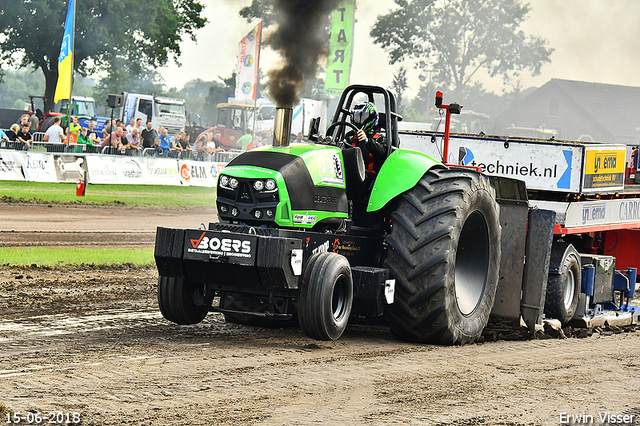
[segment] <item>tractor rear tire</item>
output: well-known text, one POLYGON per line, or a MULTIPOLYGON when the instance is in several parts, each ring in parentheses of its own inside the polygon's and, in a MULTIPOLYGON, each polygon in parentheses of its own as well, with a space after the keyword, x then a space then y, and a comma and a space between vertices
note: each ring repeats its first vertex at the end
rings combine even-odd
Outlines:
POLYGON ((204 304, 204 297, 200 294, 195 286, 187 282, 183 276, 175 277, 160 276, 158 283, 158 301, 161 312, 165 319, 181 325, 197 324, 203 320, 209 311, 208 307, 210 302, 204 304), (195 300, 200 300, 200 304, 196 304, 195 300))
POLYGON ((488 321, 495 297, 498 280, 501 255, 501 227, 499 221, 499 206, 495 199, 495 191, 487 177, 472 171, 440 168, 429 170, 414 187, 399 196, 397 208, 391 216, 392 228, 387 240, 389 251, 385 264, 396 281, 395 301, 387 309, 392 334, 399 339, 412 342, 460 345, 475 341, 481 334, 488 321))
POLYGON ((573 245, 565 242, 566 243, 558 243, 553 245, 550 261, 550 269, 555 270, 549 274, 545 299, 545 316, 557 319, 564 325, 572 319, 575 314, 579 300, 581 289, 581 257, 573 245))
POLYGON ((341 336, 346 328, 351 311, 353 299, 353 284, 351 270, 348 260, 344 256, 331 252, 325 252, 312 255, 307 262, 300 286, 300 293, 298 303, 298 318, 301 329, 308 336, 317 340, 336 340, 341 336))
POLYGON ((53 123, 53 121, 55 117, 49 117, 43 121, 40 126, 39 131, 40 132, 46 132, 46 131, 53 123))

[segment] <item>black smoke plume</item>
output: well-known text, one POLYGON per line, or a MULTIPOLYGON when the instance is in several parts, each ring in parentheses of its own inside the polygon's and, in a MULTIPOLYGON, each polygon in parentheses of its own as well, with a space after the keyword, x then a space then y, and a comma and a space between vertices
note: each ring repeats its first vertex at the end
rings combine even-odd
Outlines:
POLYGON ((326 31, 330 12, 337 7, 339 0, 274 0, 274 10, 278 27, 268 40, 269 45, 280 53, 284 61, 282 68, 269 72, 270 81, 269 94, 276 102, 277 106, 291 108, 300 98, 306 78, 314 78, 317 69, 318 59, 322 54, 326 54, 326 49, 328 45, 328 35, 326 31))

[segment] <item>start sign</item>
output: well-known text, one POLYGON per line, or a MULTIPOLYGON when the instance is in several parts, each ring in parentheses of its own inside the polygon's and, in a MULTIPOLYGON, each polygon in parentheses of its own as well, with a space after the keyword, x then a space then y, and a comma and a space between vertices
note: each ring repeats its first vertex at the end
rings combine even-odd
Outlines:
POLYGON ((325 85, 324 89, 327 94, 338 96, 348 86, 352 59, 355 0, 343 0, 331 14, 331 32, 330 47, 327 62, 327 67, 325 85))

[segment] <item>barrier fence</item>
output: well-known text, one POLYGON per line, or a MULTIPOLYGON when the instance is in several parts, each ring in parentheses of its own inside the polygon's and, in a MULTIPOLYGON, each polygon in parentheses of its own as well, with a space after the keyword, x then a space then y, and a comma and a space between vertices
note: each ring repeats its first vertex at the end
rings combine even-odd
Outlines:
POLYGON ((61 144, 46 144, 44 151, 34 148, 25 152, 11 149, 0 149, 0 180, 7 180, 41 182, 76 182, 83 179, 86 173, 88 183, 97 184, 132 184, 177 185, 215 187, 218 175, 231 158, 240 153, 224 152, 215 153, 208 161, 180 158, 145 156, 141 150, 140 155, 106 155, 86 152, 76 153, 54 151, 52 145, 65 145, 61 144))

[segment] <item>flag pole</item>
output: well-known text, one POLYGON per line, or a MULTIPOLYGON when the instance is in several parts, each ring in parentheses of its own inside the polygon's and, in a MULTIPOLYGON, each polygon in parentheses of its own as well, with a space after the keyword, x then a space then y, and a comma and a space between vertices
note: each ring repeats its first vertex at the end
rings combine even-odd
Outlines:
POLYGON ((260 23, 258 36, 257 41, 258 45, 256 63, 256 69, 257 67, 256 76, 256 81, 254 95, 254 104, 253 125, 252 134, 255 138, 255 132, 257 117, 257 104, 258 92, 259 80, 260 60, 260 56, 262 44, 261 42, 262 34, 262 23, 260 23))

